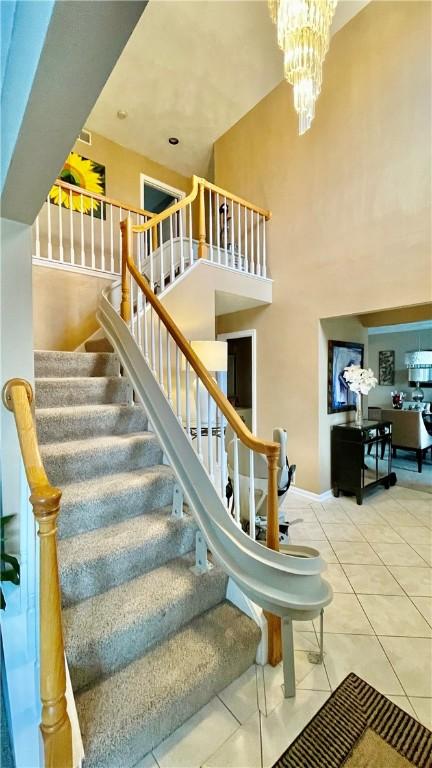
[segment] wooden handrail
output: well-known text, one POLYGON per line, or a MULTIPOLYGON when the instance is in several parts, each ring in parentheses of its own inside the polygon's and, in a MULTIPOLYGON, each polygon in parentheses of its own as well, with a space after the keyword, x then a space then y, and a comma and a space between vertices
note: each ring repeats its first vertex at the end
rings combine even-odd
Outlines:
MULTIPOLYGON (((192 188, 190 193, 173 205, 153 217, 151 221, 140 225, 132 224, 132 232, 138 233, 147 231, 153 227, 155 227, 175 213, 181 210, 196 199, 199 193, 201 198, 201 189, 205 188, 231 200, 261 215, 267 220, 271 219, 271 212, 261 208, 217 186, 203 178, 198 177, 194 175, 192 178, 192 188)), ((201 200, 200 211, 201 219, 204 215, 204 207, 203 200, 201 200)), ((201 222, 200 231, 205 225, 205 219, 204 224, 201 222)))
POLYGON ((24 379, 11 379, 4 386, 2 395, 4 406, 14 414, 24 467, 31 493, 30 500, 37 523, 40 540, 40 692, 42 704, 41 730, 44 744, 45 768, 72 768, 73 761, 71 724, 67 710, 66 693, 66 674, 61 612, 61 601, 57 551, 57 530, 56 523, 60 505, 61 491, 49 483, 39 451, 35 426, 30 406, 33 396, 31 385, 24 379))
MULTIPOLYGON (((133 232, 142 231, 142 227, 135 227, 129 217, 120 223, 122 235, 122 295, 120 313, 123 320, 128 323, 131 316, 130 289, 127 272, 129 271, 150 304, 212 398, 242 443, 255 452, 266 455, 268 463, 267 530, 266 542, 268 547, 274 550, 279 551, 279 532, 277 478, 277 466, 280 449, 279 443, 260 439, 252 434, 219 387, 159 299, 152 290, 147 280, 136 267, 133 257, 133 232)), ((269 661, 273 666, 280 662, 282 654, 281 645, 281 622, 279 617, 268 613, 268 647, 269 661)), ((192 193, 196 197, 201 180, 195 176, 192 193)), ((174 208, 180 209, 180 202, 168 210, 172 213, 174 208)), ((152 220, 151 227, 155 224, 157 220, 152 220)))
POLYGON ((120 202, 117 200, 85 189, 68 183, 60 179, 56 179, 52 187, 59 187, 72 192, 75 194, 87 197, 98 200, 108 205, 111 205, 124 211, 124 213, 131 212, 151 218, 155 218, 155 214, 146 210, 124 203, 120 202))
POLYGON ((151 228, 156 228, 160 223, 185 207, 196 199, 198 192, 200 179, 196 176, 192 176, 192 188, 190 193, 179 201, 158 214, 154 215, 151 221, 140 225, 134 224, 132 222, 132 227, 131 231, 136 233, 148 231, 151 228))
MULTIPOLYGON (((203 364, 201 360, 158 298, 154 293, 145 277, 139 272, 132 258, 132 233, 133 227, 130 217, 120 223, 124 248, 123 256, 128 269, 174 340, 188 361, 238 437, 247 447, 258 453, 263 454, 267 457, 279 457, 280 447, 277 443, 260 439, 253 435, 203 364)), ((130 313, 121 308, 122 317, 127 323, 130 319, 130 313)))
POLYGON ((222 188, 204 179, 199 179, 200 183, 202 183, 205 188, 231 200, 250 210, 263 216, 266 220, 270 220, 272 215, 270 211, 261 208, 222 188))

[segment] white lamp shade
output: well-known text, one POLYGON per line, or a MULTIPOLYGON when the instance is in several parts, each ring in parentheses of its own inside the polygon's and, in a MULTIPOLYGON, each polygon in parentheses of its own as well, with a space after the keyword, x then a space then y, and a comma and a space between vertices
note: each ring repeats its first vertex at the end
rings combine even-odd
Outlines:
POLYGON ((191 341, 191 346, 206 368, 212 372, 216 372, 227 371, 227 357, 228 347, 227 342, 223 341, 198 340, 196 341, 191 341))
POLYGON ((432 350, 419 350, 405 353, 405 365, 409 368, 415 368, 432 367, 432 350))

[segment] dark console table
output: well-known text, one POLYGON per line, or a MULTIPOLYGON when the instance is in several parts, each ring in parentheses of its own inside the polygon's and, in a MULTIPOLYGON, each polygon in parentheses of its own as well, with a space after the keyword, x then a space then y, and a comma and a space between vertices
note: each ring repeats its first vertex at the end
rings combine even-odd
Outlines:
POLYGON ((333 494, 337 497, 341 491, 355 495, 358 505, 362 504, 364 495, 368 490, 381 484, 387 489, 396 483, 396 475, 391 471, 392 449, 392 422, 363 421, 361 425, 351 422, 341 425, 336 425, 332 428, 331 437, 331 478, 333 494), (378 460, 384 455, 387 445, 389 448, 386 461, 378 460))

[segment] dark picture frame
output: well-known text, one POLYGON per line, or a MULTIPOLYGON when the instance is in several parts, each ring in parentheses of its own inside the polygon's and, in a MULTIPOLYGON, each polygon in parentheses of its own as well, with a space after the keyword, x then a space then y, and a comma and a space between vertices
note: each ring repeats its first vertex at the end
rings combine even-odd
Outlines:
POLYGON ((393 386, 395 383, 395 350, 384 350, 379 352, 378 377, 378 384, 381 386, 393 386))
POLYGON ((363 366, 364 358, 364 344, 357 342, 352 342, 328 340, 328 356, 327 411, 329 414, 355 410, 356 395, 349 388, 343 377, 344 368, 352 364, 363 366))

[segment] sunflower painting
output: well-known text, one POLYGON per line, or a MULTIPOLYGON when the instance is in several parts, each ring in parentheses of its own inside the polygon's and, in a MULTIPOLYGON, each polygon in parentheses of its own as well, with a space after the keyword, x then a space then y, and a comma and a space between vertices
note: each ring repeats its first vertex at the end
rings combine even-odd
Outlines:
MULTIPOLYGON (((59 176, 61 180, 73 185, 101 195, 105 195, 105 167, 74 152, 71 151, 59 176)), ((61 189, 57 186, 53 186, 50 191, 49 196, 52 203, 69 209, 71 206, 73 211, 82 212, 90 215, 92 209, 94 218, 105 218, 104 206, 101 201, 73 192, 61 189)))

